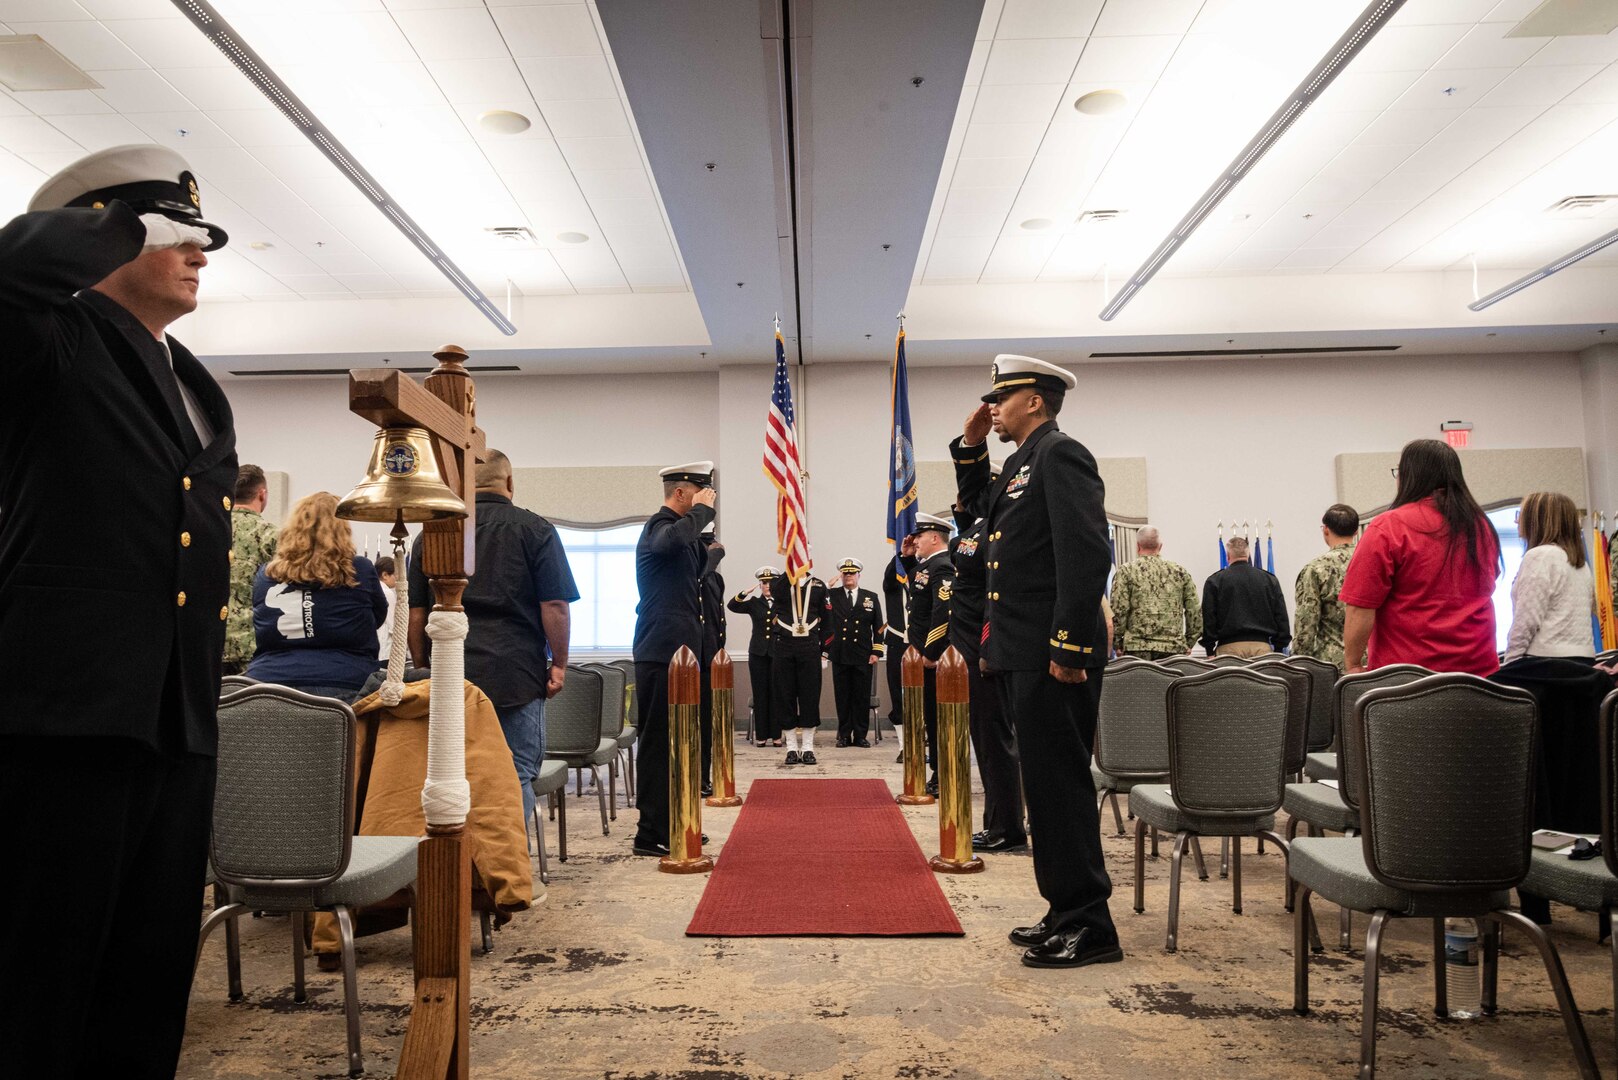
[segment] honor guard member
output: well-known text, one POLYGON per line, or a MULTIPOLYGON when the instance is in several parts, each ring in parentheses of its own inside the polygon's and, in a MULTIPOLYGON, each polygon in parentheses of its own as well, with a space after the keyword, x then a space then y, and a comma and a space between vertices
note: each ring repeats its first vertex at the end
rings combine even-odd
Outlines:
POLYGON ((713 462, 701 461, 660 469, 664 502, 643 528, 636 550, 636 572, 639 600, 633 645, 639 737, 639 824, 632 848, 636 855, 668 855, 669 801, 668 667, 682 645, 698 656, 703 646, 701 579, 707 557, 699 538, 704 528, 714 520, 716 496, 712 484, 713 462))
MULTIPOLYGON (((902 663, 908 625, 906 604, 909 575, 915 564, 915 538, 913 534, 900 541, 898 551, 889 561, 883 573, 882 586, 884 609, 887 619, 882 631, 885 650, 885 666, 890 699, 889 722, 897 732, 902 722, 902 663)), ((902 762, 902 749, 899 758, 902 762)))
POLYGON ((731 612, 747 615, 751 621, 751 632, 748 645, 748 667, 752 696, 752 712, 755 744, 761 746, 771 741, 781 746, 781 728, 773 713, 773 686, 771 669, 773 652, 773 603, 769 585, 782 572, 773 566, 761 566, 755 572, 756 585, 739 593, 726 604, 731 612))
POLYGON ((828 645, 830 612, 827 586, 819 578, 811 576, 807 568, 795 584, 784 574, 770 583, 774 611, 772 673, 776 719, 783 730, 788 752, 784 764, 817 764, 813 748, 814 734, 820 723, 819 710, 822 685, 821 659, 828 645))
POLYGON ((701 790, 704 797, 712 795, 711 766, 713 736, 711 671, 715 656, 726 644, 725 586, 717 568, 725 553, 723 545, 717 540, 714 523, 710 522, 701 535, 704 552, 704 566, 700 581, 701 588, 702 650, 700 654, 701 736, 701 790))
POLYGON ((863 564, 856 558, 846 558, 839 566, 840 586, 830 590, 831 615, 830 619, 831 641, 829 651, 839 726, 836 746, 869 747, 868 733, 870 710, 869 703, 875 666, 882 658, 882 611, 876 593, 858 587, 863 564))
POLYGON ((267 482, 262 468, 252 464, 240 465, 235 486, 231 515, 232 543, 230 554, 230 597, 222 671, 226 674, 242 674, 256 652, 256 640, 252 620, 253 609, 252 596, 253 582, 258 570, 273 558, 279 529, 261 516, 267 502, 267 482))
POLYGON ((1111 602, 1118 653, 1153 660, 1189 653, 1202 631, 1202 617, 1194 580, 1181 565, 1161 558, 1162 544, 1158 529, 1145 525, 1136 536, 1136 558, 1118 568, 1113 581, 1111 602))
POLYGON ((1346 504, 1335 504, 1325 511, 1320 531, 1328 549, 1305 565, 1295 582, 1295 633, 1292 645, 1292 654, 1312 657, 1334 664, 1340 672, 1344 669, 1343 633, 1346 611, 1339 598, 1359 530, 1359 514, 1346 504))
MULTIPOLYGON (((983 829, 972 836, 973 850, 994 852, 1020 849, 1027 844, 1015 733, 999 699, 997 686, 980 671, 987 572, 984 557, 983 521, 957 506, 954 513, 959 534, 949 547, 956 575, 952 592, 949 636, 951 645, 961 654, 968 671, 970 734, 984 789, 983 829)), ((953 442, 951 448, 958 474, 988 452, 986 446, 964 455, 953 442)), ((998 477, 998 469, 990 473, 990 485, 998 477)))
POLYGON ((929 763, 932 767, 927 784, 927 793, 937 795, 936 757, 936 666, 945 649, 949 647, 949 626, 955 573, 949 550, 949 538, 954 525, 945 519, 925 513, 917 515, 916 551, 918 563, 910 576, 907 637, 908 643, 922 655, 924 666, 924 720, 929 763))
POLYGON ((0 781, 10 833, 0 912, 0 1040, 12 1076, 173 1077, 184 1032, 213 805, 217 706, 230 590, 231 512, 238 467, 231 405, 205 368, 165 327, 196 309, 200 274, 227 234, 203 218, 200 192, 184 158, 162 146, 110 148, 82 158, 44 182, 23 213, 0 230, 0 334, 5 342, 6 392, 0 396, 0 649, 7 665, 0 686, 0 781), (110 469, 119 477, 120 506, 111 562, 105 535, 87 525, 78 478, 110 469), (74 882, 73 929, 60 935, 62 882, 74 882))
POLYGON ((1030 357, 1000 355, 991 370, 991 390, 965 423, 957 462, 985 443, 991 429, 1017 447, 991 486, 987 456, 963 468, 960 503, 984 518, 987 634, 983 658, 1000 688, 1002 701, 1016 732, 1029 819, 1038 826, 1033 851, 1036 881, 1048 908, 1036 924, 1012 930, 1011 941, 1026 947, 1022 962, 1031 966, 1072 967, 1123 959, 1108 904, 1111 888, 1100 845, 1099 817, 1089 764, 1107 644, 1101 601, 1111 564, 1104 507, 1104 488, 1093 457, 1082 444, 1058 430, 1055 418, 1076 378, 1064 369, 1030 357))

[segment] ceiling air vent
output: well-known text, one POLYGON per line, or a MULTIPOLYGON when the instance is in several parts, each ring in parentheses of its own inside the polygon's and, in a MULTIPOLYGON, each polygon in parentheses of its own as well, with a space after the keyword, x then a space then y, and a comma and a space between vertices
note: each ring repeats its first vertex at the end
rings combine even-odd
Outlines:
POLYGON ((1600 195, 1578 195, 1566 197, 1549 207, 1547 212, 1560 217, 1573 218, 1591 218, 1599 215, 1618 201, 1618 194, 1602 194, 1600 195))
POLYGON ((486 228, 485 232, 503 247, 510 246, 535 246, 535 239, 529 228, 520 226, 486 228))
POLYGON ((1117 220, 1125 211, 1113 209, 1109 210, 1089 210, 1082 212, 1076 220, 1075 224, 1102 224, 1117 220))

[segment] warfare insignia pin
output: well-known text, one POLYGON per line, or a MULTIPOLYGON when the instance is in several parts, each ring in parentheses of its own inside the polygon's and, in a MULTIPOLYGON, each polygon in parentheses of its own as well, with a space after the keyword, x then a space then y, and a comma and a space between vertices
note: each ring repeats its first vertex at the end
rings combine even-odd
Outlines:
POLYGON ((1009 498, 1015 499, 1021 496, 1031 479, 1031 466, 1024 464, 1008 483, 1005 492, 1009 498))

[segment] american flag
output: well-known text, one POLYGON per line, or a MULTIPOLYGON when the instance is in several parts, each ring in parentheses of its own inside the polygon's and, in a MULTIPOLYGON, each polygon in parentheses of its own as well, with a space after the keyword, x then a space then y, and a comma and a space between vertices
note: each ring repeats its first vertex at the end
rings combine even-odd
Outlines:
POLYGON ((795 418, 790 381, 781 334, 777 332, 775 339, 776 368, 766 426, 763 460, 763 471, 777 490, 777 519, 778 551, 786 560, 785 572, 790 581, 796 583, 809 569, 806 511, 801 479, 802 475, 795 432, 795 418))

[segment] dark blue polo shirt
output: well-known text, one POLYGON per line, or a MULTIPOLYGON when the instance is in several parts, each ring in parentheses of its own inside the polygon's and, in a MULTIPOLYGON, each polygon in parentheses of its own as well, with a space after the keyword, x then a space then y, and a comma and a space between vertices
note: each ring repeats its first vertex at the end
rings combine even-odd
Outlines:
POLYGON ((246 673, 257 680, 291 686, 341 687, 358 691, 378 665, 376 631, 387 615, 387 601, 373 563, 358 555, 352 560, 358 581, 355 586, 332 588, 274 581, 260 568, 253 585, 253 623, 258 651, 246 673))

